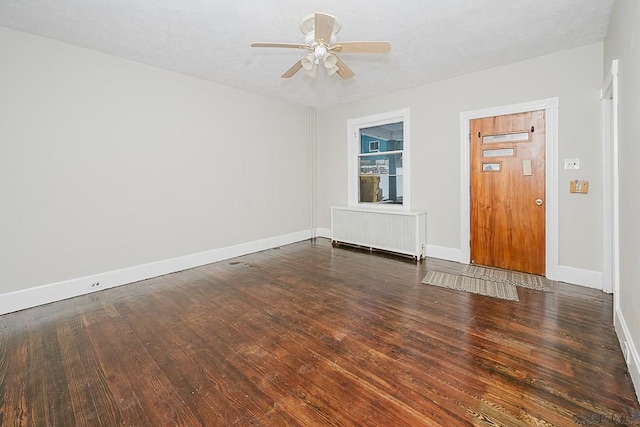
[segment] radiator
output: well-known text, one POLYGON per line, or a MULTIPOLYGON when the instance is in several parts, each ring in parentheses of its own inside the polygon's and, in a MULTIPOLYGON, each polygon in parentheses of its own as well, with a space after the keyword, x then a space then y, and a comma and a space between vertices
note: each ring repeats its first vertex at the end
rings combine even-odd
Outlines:
POLYGON ((343 243, 408 255, 419 261, 426 256, 426 213, 422 212, 370 210, 366 209, 343 207, 331 207, 332 243, 343 243))

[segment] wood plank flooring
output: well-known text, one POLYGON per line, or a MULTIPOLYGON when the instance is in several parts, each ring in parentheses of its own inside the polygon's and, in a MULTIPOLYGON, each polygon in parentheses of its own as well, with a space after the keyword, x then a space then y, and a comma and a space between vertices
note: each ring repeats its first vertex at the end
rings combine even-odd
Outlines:
POLYGON ((417 265, 410 261, 331 246, 326 239, 303 242, 11 314, 0 316, 0 426, 233 426, 332 425, 409 426, 640 425, 640 409, 612 325, 612 297, 599 291, 561 283, 548 293, 519 288, 520 302, 511 302, 420 284, 427 268, 456 273, 462 265, 433 259, 417 265))

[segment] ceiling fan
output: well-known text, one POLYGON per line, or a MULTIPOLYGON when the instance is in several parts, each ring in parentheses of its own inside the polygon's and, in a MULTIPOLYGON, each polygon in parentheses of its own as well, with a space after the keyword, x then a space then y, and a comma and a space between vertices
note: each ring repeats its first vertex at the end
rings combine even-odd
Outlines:
POLYGON ((306 73, 312 76, 316 75, 317 68, 321 63, 327 70, 329 75, 336 73, 343 79, 348 79, 356 75, 336 53, 389 53, 392 45, 388 42, 363 41, 336 42, 335 36, 341 28, 341 24, 331 15, 318 12, 303 17, 298 27, 305 35, 305 44, 289 43, 255 42, 250 45, 253 47, 293 48, 309 51, 280 77, 289 78, 296 74, 300 69, 304 69, 306 73))

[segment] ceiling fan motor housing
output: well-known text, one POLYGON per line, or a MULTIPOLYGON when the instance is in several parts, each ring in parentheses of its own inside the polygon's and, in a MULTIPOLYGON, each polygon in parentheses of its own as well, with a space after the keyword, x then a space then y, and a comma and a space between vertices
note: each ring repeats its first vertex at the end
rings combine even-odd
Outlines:
MULTIPOLYGON (((305 44, 312 46, 318 44, 315 39, 315 33, 316 32, 312 31, 310 33, 306 34, 305 39, 305 44)), ((330 40, 328 41, 324 44, 325 46, 329 46, 333 45, 336 41, 335 34, 332 34, 330 40)))

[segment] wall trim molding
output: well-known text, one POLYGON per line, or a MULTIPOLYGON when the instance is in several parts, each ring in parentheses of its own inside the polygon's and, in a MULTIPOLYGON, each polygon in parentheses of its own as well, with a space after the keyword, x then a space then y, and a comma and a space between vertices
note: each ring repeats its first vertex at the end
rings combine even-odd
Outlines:
POLYGON ((426 245, 426 255, 429 257, 445 260, 457 262, 462 262, 461 260, 462 258, 460 249, 454 248, 444 247, 432 245, 426 245))
POLYGON ((0 294, 0 315, 54 302, 131 283, 212 263, 309 239, 313 236, 311 230, 302 231, 263 239, 197 253, 130 267, 38 286, 22 290, 0 294))
POLYGON ((320 237, 330 239, 332 239, 332 230, 329 228, 319 228, 321 227, 314 229, 316 230, 315 235, 316 237, 320 237))
POLYGON ((603 280, 603 272, 580 269, 566 266, 558 266, 558 276, 556 280, 585 287, 602 290, 603 280))
MULTIPOLYGON (((567 283, 590 288, 601 290, 603 281, 602 272, 598 271, 587 270, 565 266, 558 266, 558 276, 556 280, 567 283)), ((427 245, 427 256, 444 260, 458 262, 464 264, 469 264, 468 260, 465 260, 461 250, 460 249, 430 245, 427 245)))
POLYGON ((619 169, 619 132, 618 59, 613 59, 611 65, 610 70, 605 78, 601 92, 602 126, 602 196, 603 230, 603 290, 608 293, 613 293, 614 305, 614 310, 619 308, 620 269, 619 262, 619 238, 620 234, 619 213, 620 174, 619 169))
MULTIPOLYGON (((558 276, 556 280, 580 286, 602 290, 602 272, 587 270, 565 266, 558 266, 558 276)), ((427 256, 444 260, 458 262, 464 264, 469 264, 468 260, 465 259, 460 249, 436 246, 432 245, 426 245, 427 256)))
MULTIPOLYGON (((565 266, 558 266, 558 276, 555 280, 584 287, 602 290, 603 277, 602 272, 582 269, 565 266)), ((469 260, 465 260, 463 252, 460 249, 433 245, 426 245, 426 253, 427 257, 435 258, 465 264, 469 264, 469 260)), ((331 229, 325 228, 316 228, 316 236, 331 239, 331 229)))
POLYGON ((636 394, 636 398, 640 403, 640 353, 631 336, 622 312, 619 308, 616 308, 614 314, 614 325, 621 349, 624 356, 625 348, 625 342, 628 349, 628 357, 626 361, 628 369, 636 394))
MULTIPOLYGON (((212 263, 309 239, 313 237, 312 229, 268 238, 226 247, 149 263, 43 285, 0 295, 0 315, 34 307, 119 286, 212 263), (97 283, 100 285, 90 286, 97 283)), ((602 289, 602 272, 578 269, 560 265, 558 280, 591 288, 602 289)), ((462 259, 460 249, 427 245, 426 250, 427 256, 457 262, 466 263, 462 259)), ((315 228, 315 237, 331 239, 331 228, 315 228)), ((637 350, 635 350, 636 358, 636 369, 640 365, 637 361, 637 350)))

